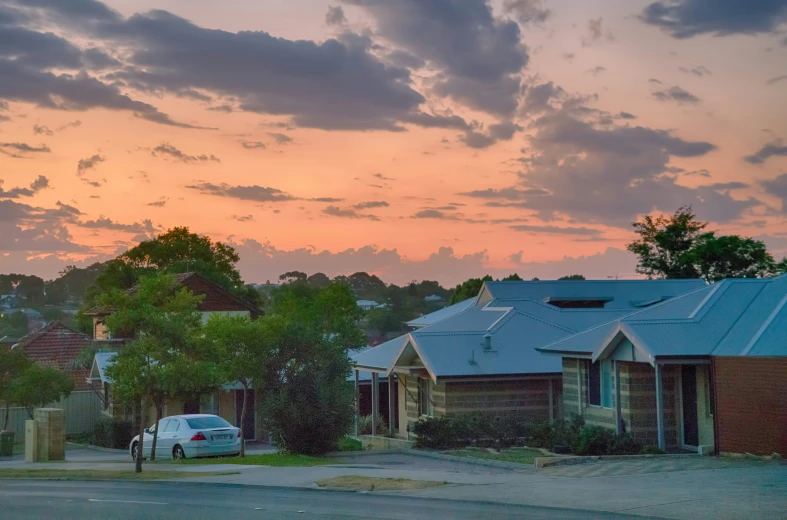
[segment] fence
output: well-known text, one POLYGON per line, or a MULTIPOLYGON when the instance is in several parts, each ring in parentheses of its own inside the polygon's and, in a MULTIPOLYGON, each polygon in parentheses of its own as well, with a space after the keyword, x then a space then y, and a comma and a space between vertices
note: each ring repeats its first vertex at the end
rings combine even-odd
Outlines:
MULTIPOLYGON (((52 408, 60 408, 65 410, 66 424, 66 435, 77 434, 91 432, 101 415, 102 404, 98 396, 93 391, 74 392, 67 398, 45 406, 52 408)), ((24 442, 25 430, 25 421, 30 418, 25 408, 10 408, 10 418, 8 429, 16 432, 15 442, 20 443, 24 442)), ((0 411, 0 428, 2 427, 5 415, 4 406, 0 411)))

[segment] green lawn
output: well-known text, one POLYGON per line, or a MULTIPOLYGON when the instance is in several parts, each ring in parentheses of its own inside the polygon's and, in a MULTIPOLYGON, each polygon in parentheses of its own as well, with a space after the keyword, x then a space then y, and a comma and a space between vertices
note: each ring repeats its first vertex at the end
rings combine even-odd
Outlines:
POLYGON ((514 448, 502 450, 499 452, 490 452, 489 450, 476 448, 469 448, 465 449, 445 452, 442 452, 451 455, 484 459, 525 464, 534 464, 534 458, 548 456, 536 449, 526 448, 514 448))
POLYGON ((202 465, 229 464, 252 465, 288 467, 303 467, 325 465, 338 464, 342 462, 334 458, 327 458, 279 453, 273 453, 271 454, 262 454, 248 455, 244 458, 238 457, 225 457, 193 459, 188 459, 181 461, 174 461, 170 460, 165 462, 176 463, 202 465))
POLYGON ((133 470, 76 470, 54 469, 22 469, 0 468, 0 479, 53 479, 66 480, 70 479, 83 480, 155 480, 194 477, 229 475, 237 474, 238 472, 225 471, 201 472, 169 471, 145 471, 136 474, 133 470))

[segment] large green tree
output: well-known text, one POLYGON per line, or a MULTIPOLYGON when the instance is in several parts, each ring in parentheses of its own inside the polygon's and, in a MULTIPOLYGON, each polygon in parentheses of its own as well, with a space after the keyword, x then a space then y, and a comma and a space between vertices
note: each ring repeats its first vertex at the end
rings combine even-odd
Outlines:
POLYGON ((2 431, 6 430, 8 426, 10 413, 11 395, 12 383, 17 379, 31 366, 31 362, 21 350, 17 349, 8 349, 0 346, 0 402, 5 402, 5 411, 2 431))
POLYGON ((482 278, 471 278, 456 286, 450 303, 455 304, 478 295, 485 281, 492 281, 493 279, 490 275, 486 275, 482 278))
POLYGON ((689 254, 689 260, 695 267, 701 276, 711 283, 727 278, 755 278, 769 276, 778 272, 779 268, 763 242, 750 238, 745 238, 735 235, 717 236, 713 233, 708 233, 699 238, 689 254))
POLYGON ((33 409, 59 400, 68 397, 74 388, 74 382, 65 372, 53 367, 46 367, 31 363, 18 377, 11 381, 8 391, 9 402, 25 408, 30 418, 33 419, 33 409))

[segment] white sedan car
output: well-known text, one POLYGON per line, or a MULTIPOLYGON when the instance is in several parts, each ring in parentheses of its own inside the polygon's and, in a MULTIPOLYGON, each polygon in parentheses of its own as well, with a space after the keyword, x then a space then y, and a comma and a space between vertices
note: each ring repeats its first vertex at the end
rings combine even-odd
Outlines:
MULTIPOLYGON (((204 414, 170 416, 159 420, 159 432, 157 436, 156 457, 179 459, 240 454, 241 445, 240 430, 219 416, 204 414)), ((144 430, 143 458, 150 457, 155 425, 144 430)), ((139 435, 131 440, 129 447, 132 458, 136 460, 139 435)))

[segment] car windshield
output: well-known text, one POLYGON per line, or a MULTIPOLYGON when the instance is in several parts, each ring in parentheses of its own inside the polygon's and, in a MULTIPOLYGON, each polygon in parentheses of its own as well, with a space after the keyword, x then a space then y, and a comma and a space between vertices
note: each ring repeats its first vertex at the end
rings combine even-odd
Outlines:
POLYGON ((211 416, 207 417, 186 418, 186 421, 191 429, 196 430, 201 429, 224 428, 233 426, 222 418, 215 416, 211 416))

